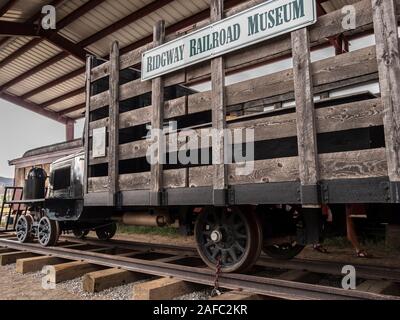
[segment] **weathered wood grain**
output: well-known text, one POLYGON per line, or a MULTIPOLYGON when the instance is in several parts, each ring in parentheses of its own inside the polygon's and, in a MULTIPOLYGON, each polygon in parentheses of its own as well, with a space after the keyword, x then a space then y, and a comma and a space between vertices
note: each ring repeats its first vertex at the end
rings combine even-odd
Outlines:
POLYGON ((372 0, 373 15, 377 53, 376 55, 379 71, 379 80, 381 91, 382 101, 384 108, 384 122, 387 158, 388 164, 388 172, 390 180, 400 182, 400 56, 398 26, 396 15, 396 4, 394 0, 386 0, 384 1, 372 0))
MULTIPOLYGON (((212 126, 216 135, 212 147, 212 156, 214 172, 213 179, 213 188, 217 190, 225 189, 227 185, 227 169, 224 162, 225 148, 225 144, 224 131, 226 127, 226 110, 225 87, 225 76, 224 57, 218 57, 211 60, 211 98, 212 120, 212 126)), ((212 24, 223 19, 224 11, 224 4, 223 0, 211 0, 210 7, 210 20, 212 24)))
MULTIPOLYGON (((164 122, 164 82, 162 77, 158 77, 152 80, 152 117, 151 126, 152 130, 162 130, 164 122)), ((150 188, 152 192, 159 192, 163 186, 163 166, 162 162, 163 152, 163 146, 161 137, 155 142, 157 145, 155 152, 155 156, 151 165, 151 171, 150 188)), ((155 26, 153 32, 153 38, 154 46, 159 46, 165 41, 165 21, 159 21, 155 26)))
MULTIPOLYGON (((380 98, 367 100, 330 107, 319 108, 315 112, 317 133, 324 133, 354 129, 359 128, 367 128, 373 126, 379 126, 383 124, 383 110, 380 98)), ((241 130, 250 129, 254 130, 254 141, 270 140, 274 139, 292 137, 297 135, 296 118, 296 112, 286 114, 266 117, 257 119, 231 122, 227 124, 227 128, 231 130, 241 130)), ((120 160, 144 157, 151 143, 149 140, 140 140, 125 144, 120 145, 120 160)), ((167 136, 167 148, 169 152, 180 150, 195 150, 199 148, 194 145, 189 144, 185 146, 186 140, 180 137, 192 136, 188 133, 180 132, 178 133, 172 133, 167 136), (170 136, 174 140, 178 139, 176 146, 170 146, 169 141, 170 136)), ((210 128, 198 129, 191 131, 200 140, 210 128)))
POLYGON ((88 191, 91 192, 100 192, 108 190, 108 177, 90 177, 88 180, 88 191))
POLYGON ((119 46, 117 41, 112 43, 110 55, 110 71, 109 86, 110 90, 109 101, 109 131, 108 162, 108 176, 109 198, 109 205, 115 205, 116 193, 118 191, 119 161, 119 95, 120 88, 119 83, 119 68, 120 70, 119 61, 119 46))
POLYGON ((93 56, 87 56, 86 62, 85 85, 85 101, 86 105, 85 110, 85 118, 84 135, 84 139, 85 143, 84 144, 85 162, 84 179, 83 184, 84 194, 87 194, 89 190, 88 185, 88 173, 89 165, 88 167, 89 159, 89 125, 90 121, 89 120, 91 98, 91 69, 93 62, 93 56))
POLYGON ((299 166, 300 180, 302 185, 317 185, 319 178, 317 140, 316 131, 314 101, 313 84, 311 70, 311 64, 309 38, 308 30, 305 28, 292 32, 293 66, 294 83, 296 107, 296 118, 299 161, 299 166))
POLYGON ((334 153, 319 155, 320 172, 322 180, 343 179, 354 179, 378 177, 382 177, 387 176, 388 172, 387 168, 386 157, 384 148, 377 149, 374 149, 357 151, 334 153))
MULTIPOLYGON (((342 21, 344 15, 340 9, 319 17, 317 23, 309 27, 311 46, 328 42, 327 38, 343 33, 349 35, 353 35, 373 29, 372 20, 372 12, 370 0, 363 0, 353 4, 357 13, 356 25, 356 29, 352 30, 347 30, 343 28, 342 21)), ((236 51, 225 55, 225 64, 226 72, 230 72, 264 63, 278 58, 289 57, 291 50, 291 43, 289 35, 251 46, 242 50, 236 51)), ((140 64, 142 53, 152 48, 154 44, 150 43, 144 46, 134 50, 121 56, 121 69, 123 69, 140 64)), ((210 78, 211 70, 209 63, 203 63, 187 69, 187 79, 191 82, 208 80, 210 78)), ((226 11, 224 16, 228 17, 264 1, 262 0, 253 0, 238 5, 226 11)), ((109 74, 109 62, 93 69, 92 82, 109 74)), ((189 31, 192 32, 211 23, 210 19, 206 19, 196 24, 197 25, 189 31)), ((182 35, 182 33, 168 35, 167 41, 172 40, 182 35)))

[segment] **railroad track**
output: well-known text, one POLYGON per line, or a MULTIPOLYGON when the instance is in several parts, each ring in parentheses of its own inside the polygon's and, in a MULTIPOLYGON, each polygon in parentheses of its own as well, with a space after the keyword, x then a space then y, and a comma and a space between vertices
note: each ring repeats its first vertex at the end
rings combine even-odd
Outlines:
MULTIPOLYGON (((146 279, 138 285, 140 290, 134 290, 141 293, 134 298, 147 299, 170 299, 199 289, 199 285, 213 287, 216 279, 215 272, 207 268, 197 256, 195 248, 189 247, 142 243, 114 240, 105 242, 91 239, 80 240, 69 237, 63 237, 58 247, 45 248, 35 243, 19 244, 11 235, 0 236, 0 265, 16 263, 17 271, 22 273, 38 271, 44 267, 49 282, 56 283, 83 276, 83 288, 90 292, 99 291, 113 286, 146 279)), ((365 281, 358 285, 359 290, 346 290, 330 285, 316 285, 324 276, 341 276, 342 264, 323 261, 305 260, 278 261, 262 256, 251 274, 219 274, 218 279, 219 287, 229 291, 218 298, 248 299, 253 298, 273 298, 295 300, 303 299, 354 300, 360 299, 377 300, 399 300, 400 297, 382 293, 400 283, 400 271, 387 268, 356 265, 357 277, 365 281)))

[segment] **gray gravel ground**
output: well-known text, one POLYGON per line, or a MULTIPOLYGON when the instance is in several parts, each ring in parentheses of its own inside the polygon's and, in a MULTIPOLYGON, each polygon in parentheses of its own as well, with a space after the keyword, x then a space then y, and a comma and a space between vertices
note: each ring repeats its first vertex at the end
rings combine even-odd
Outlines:
POLYGON ((77 278, 72 280, 61 283, 57 285, 59 289, 65 290, 69 292, 77 295, 86 300, 130 300, 132 297, 133 288, 133 284, 129 284, 105 290, 98 293, 91 293, 85 292, 82 288, 82 278, 77 278))
POLYGON ((172 300, 208 300, 211 294, 212 289, 205 289, 200 291, 199 291, 184 295, 180 297, 178 297, 172 300))
MULTIPOLYGON (((82 278, 78 278, 76 279, 57 284, 56 289, 59 291, 68 293, 70 297, 72 295, 80 299, 89 300, 129 300, 132 298, 134 287, 134 283, 108 289, 98 293, 89 293, 82 290, 82 278)), ((16 272, 16 264, 12 264, 1 267, 2 270, 15 277, 22 279, 28 279, 34 282, 40 284, 43 276, 41 272, 28 273, 23 275, 16 272)), ((176 300, 206 300, 210 297, 211 289, 205 289, 203 290, 184 295, 175 299, 176 300)), ((146 281, 142 280, 135 283, 138 284, 146 281)))

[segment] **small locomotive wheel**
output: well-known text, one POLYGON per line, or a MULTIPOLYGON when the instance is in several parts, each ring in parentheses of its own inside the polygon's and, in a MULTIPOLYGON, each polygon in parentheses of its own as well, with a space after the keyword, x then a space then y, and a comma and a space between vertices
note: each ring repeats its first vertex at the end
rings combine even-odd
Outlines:
POLYGON ((32 231, 33 219, 31 215, 27 214, 25 215, 21 215, 18 220, 16 224, 16 234, 17 238, 20 243, 26 243, 31 241, 32 239, 32 231))
POLYGON ((264 213, 263 217, 265 218, 264 225, 264 238, 263 250, 267 255, 275 259, 282 260, 289 260, 295 257, 304 249, 304 245, 301 245, 296 242, 297 234, 298 229, 304 227, 302 220, 301 209, 295 206, 285 205, 280 208, 278 207, 264 213), (272 238, 277 237, 281 241, 274 242, 267 238, 268 236, 272 238))
POLYGON ((39 221, 37 234, 39 243, 43 246, 55 246, 58 240, 60 233, 59 225, 58 222, 50 219, 46 216, 43 216, 39 221))
POLYGON ((76 238, 80 239, 84 239, 89 234, 89 230, 85 230, 75 229, 77 230, 73 230, 73 233, 76 238))
POLYGON ((286 243, 282 244, 270 245, 263 247, 263 251, 269 256, 275 259, 280 260, 288 260, 292 259, 298 255, 304 248, 304 247, 305 246, 292 243, 286 243))
POLYGON ((204 262, 211 268, 215 268, 219 263, 221 268, 221 272, 244 272, 251 268, 260 256, 262 244, 262 232, 261 225, 254 211, 250 208, 249 212, 244 213, 236 206, 231 208, 207 208, 200 213, 196 222, 195 229, 195 236, 198 252, 204 262))
POLYGON ((116 223, 110 223, 110 224, 100 227, 96 229, 96 234, 99 240, 110 240, 115 234, 117 230, 117 226, 116 223))

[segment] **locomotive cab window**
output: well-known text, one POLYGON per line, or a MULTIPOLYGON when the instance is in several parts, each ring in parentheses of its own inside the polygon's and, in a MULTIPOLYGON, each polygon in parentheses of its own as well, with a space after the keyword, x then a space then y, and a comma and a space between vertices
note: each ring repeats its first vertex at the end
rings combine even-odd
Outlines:
POLYGON ((71 184, 71 167, 64 167, 66 168, 61 168, 54 171, 53 178, 53 190, 55 191, 69 188, 71 184))

